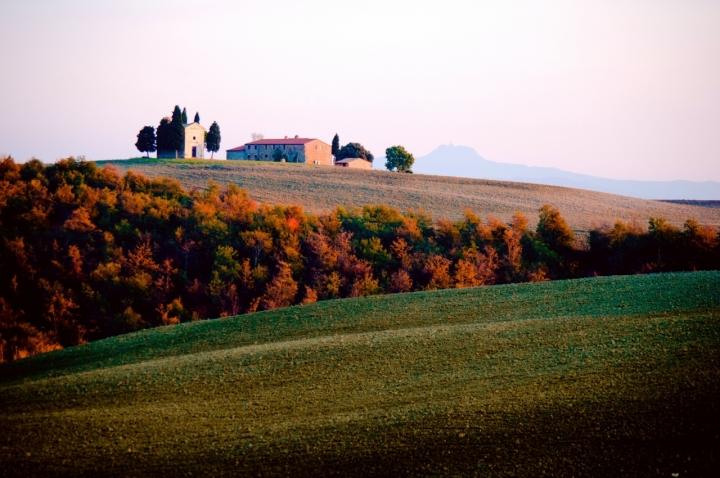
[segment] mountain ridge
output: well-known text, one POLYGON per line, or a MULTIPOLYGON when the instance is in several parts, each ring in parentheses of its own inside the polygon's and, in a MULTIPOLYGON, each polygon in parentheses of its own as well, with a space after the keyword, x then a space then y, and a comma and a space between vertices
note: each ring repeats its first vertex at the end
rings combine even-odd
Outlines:
POLYGON ((503 180, 576 188, 622 195, 644 199, 665 200, 720 200, 720 183, 713 181, 698 182, 685 180, 663 181, 620 180, 599 177, 566 171, 556 168, 531 166, 498 162, 485 159, 470 146, 441 145, 428 154, 417 158, 413 167, 413 173, 482 179, 503 180))

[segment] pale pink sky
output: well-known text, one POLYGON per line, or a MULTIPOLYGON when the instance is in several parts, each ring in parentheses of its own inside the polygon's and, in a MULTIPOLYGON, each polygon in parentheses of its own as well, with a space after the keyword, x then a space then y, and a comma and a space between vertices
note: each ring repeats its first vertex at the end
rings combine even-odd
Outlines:
POLYGON ((135 136, 143 125, 155 125, 177 104, 187 107, 190 118, 198 110, 205 126, 216 119, 222 128, 222 151, 249 141, 251 132, 262 132, 268 137, 300 134, 329 141, 336 131, 344 142, 361 142, 379 157, 389 145, 402 144, 418 157, 447 142, 473 147, 488 160, 552 167, 612 178, 720 180, 720 1, 613 1, 312 1, 238 0, 168 1, 25 0, 0 4, 0 151, 22 161, 33 155, 48 162, 70 155, 84 155, 89 159, 123 158, 140 155, 134 148, 135 136))

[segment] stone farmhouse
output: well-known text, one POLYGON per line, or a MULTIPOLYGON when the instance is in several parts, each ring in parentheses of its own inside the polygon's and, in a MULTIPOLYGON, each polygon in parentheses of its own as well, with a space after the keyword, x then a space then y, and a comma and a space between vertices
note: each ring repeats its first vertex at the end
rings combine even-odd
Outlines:
POLYGON ((264 139, 250 142, 238 147, 227 150, 227 160, 241 160, 274 161, 275 151, 279 151, 285 161, 330 166, 334 165, 330 145, 320 140, 295 136, 294 138, 272 139, 264 139))
MULTIPOLYGON (((184 124, 185 137, 184 150, 179 152, 177 158, 204 158, 205 142, 205 135, 207 131, 203 126, 198 123, 184 124)), ((157 155, 158 158, 172 159, 176 159, 176 150, 171 150, 167 151, 163 150, 158 150, 157 155)))

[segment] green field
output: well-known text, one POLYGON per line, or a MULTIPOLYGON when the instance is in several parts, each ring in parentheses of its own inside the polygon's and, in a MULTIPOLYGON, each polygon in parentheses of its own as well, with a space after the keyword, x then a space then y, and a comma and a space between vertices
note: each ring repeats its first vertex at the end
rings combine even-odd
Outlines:
POLYGON ((184 324, 127 335, 0 365, 0 474, 6 476, 170 476, 309 475, 555 476, 719 476, 720 459, 720 272, 613 277, 427 292, 322 302, 238 317, 184 324))
POLYGON ((113 164, 123 172, 131 170, 153 177, 167 176, 178 180, 188 189, 206 187, 210 179, 222 185, 233 183, 247 190, 253 199, 272 204, 299 204, 312 213, 328 212, 338 206, 357 207, 372 204, 386 204, 403 212, 412 209, 422 208, 435 218, 444 217, 456 219, 468 208, 482 217, 491 214, 507 222, 516 211, 522 211, 534 226, 537 220, 537 211, 544 204, 549 203, 559 209, 575 231, 588 231, 593 225, 612 224, 617 220, 629 221, 636 218, 644 227, 650 217, 663 217, 677 226, 682 226, 686 219, 693 218, 703 224, 720 226, 720 209, 652 201, 578 189, 523 183, 413 174, 401 174, 384 171, 366 171, 292 163, 278 163, 261 161, 179 160, 136 159, 132 160, 100 161, 98 165, 113 164))

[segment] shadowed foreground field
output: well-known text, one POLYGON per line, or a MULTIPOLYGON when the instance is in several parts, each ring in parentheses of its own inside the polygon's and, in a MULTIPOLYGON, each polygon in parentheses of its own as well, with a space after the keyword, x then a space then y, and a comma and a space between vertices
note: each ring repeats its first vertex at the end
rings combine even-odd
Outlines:
POLYGON ((516 211, 523 211, 533 226, 537 220, 537 211, 544 204, 549 203, 558 208, 575 231, 588 231, 593 224, 612 223, 619 219, 627 222, 635 216, 644 227, 649 217, 664 217, 676 226, 682 226, 686 219, 693 218, 703 224, 720 226, 720 210, 691 205, 652 201, 584 190, 534 184, 413 174, 402 174, 383 171, 364 171, 299 164, 249 161, 167 160, 137 160, 99 161, 97 165, 111 163, 123 171, 132 170, 153 178, 165 176, 177 179, 187 188, 205 188, 211 179, 222 185, 233 183, 245 188, 255 200, 272 204, 298 204, 313 213, 327 212, 339 206, 358 207, 369 204, 386 204, 404 212, 410 209, 422 208, 432 216, 457 219, 467 207, 483 217, 491 214, 507 222, 516 211))
POLYGON ((0 366, 0 462, 5 476, 289 475, 635 476, 718 476, 720 461, 720 272, 614 277, 416 293, 324 302, 226 319, 185 324, 121 336, 0 366))

